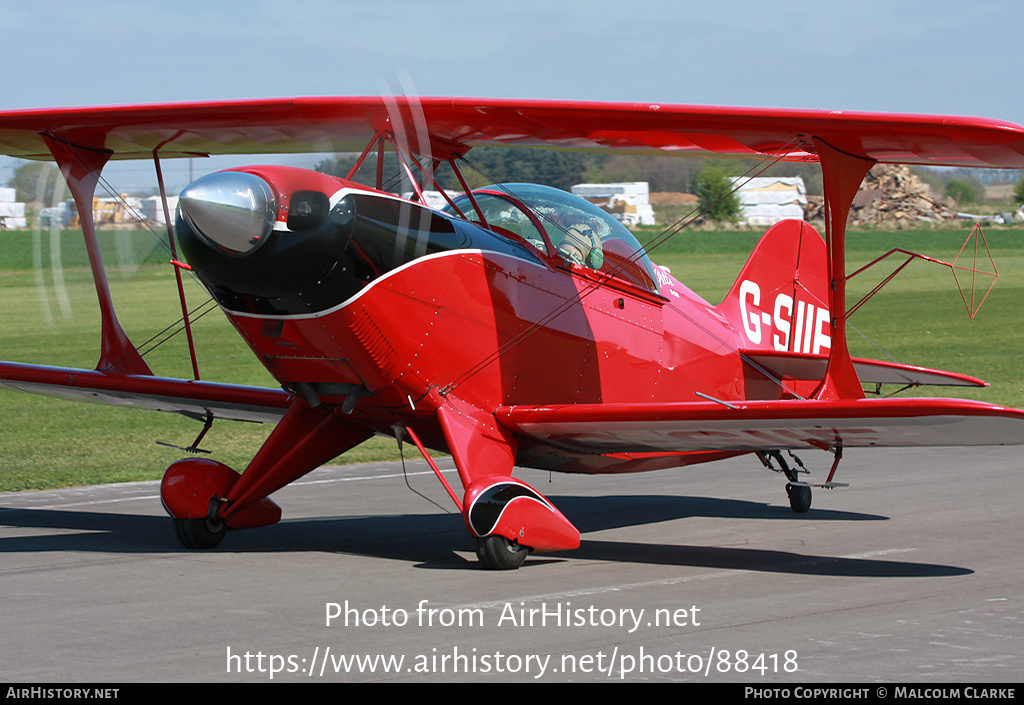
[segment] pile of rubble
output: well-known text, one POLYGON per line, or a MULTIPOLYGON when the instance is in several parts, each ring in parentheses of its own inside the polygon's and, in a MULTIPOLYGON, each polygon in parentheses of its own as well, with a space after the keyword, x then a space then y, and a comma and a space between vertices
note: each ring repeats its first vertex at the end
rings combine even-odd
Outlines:
MULTIPOLYGON (((934 195, 930 187, 910 171, 909 166, 878 164, 869 171, 855 197, 849 220, 851 226, 870 225, 899 228, 916 226, 921 223, 938 223, 957 218, 953 200, 934 195)), ((805 208, 805 220, 824 220, 822 200, 819 196, 805 208)))
POLYGON ((699 198, 694 194, 678 192, 653 192, 649 194, 649 202, 653 205, 684 205, 695 206, 699 204, 699 198))

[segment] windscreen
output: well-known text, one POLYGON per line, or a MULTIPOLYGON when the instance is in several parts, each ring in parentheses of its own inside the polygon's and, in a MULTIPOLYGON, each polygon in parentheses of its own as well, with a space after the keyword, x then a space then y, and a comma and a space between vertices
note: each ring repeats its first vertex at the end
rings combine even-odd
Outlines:
MULTIPOLYGON (((525 206, 533 213, 563 261, 603 272, 621 278, 650 291, 658 292, 653 265, 632 233, 605 211, 580 197, 554 188, 533 184, 514 183, 491 186, 474 193, 483 198, 487 195, 503 195, 525 206)), ((466 203, 459 202, 459 207, 468 215, 474 213, 464 196, 466 203)), ((495 225, 517 231, 521 229, 498 221, 495 225)), ((528 241, 534 239, 530 234, 521 233, 528 241)))

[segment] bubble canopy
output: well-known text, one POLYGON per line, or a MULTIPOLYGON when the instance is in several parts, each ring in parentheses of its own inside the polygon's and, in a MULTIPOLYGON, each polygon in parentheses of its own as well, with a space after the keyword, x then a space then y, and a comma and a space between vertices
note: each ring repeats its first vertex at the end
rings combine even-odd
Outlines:
MULTIPOLYGON (((623 279, 652 292, 658 292, 654 267, 635 236, 611 215, 583 198, 555 188, 534 184, 510 183, 491 186, 472 192, 488 224, 513 232, 543 251, 548 251, 548 243, 553 246, 557 255, 568 264, 575 264, 623 279)), ((454 202, 471 219, 478 220, 478 215, 466 195, 454 202)))

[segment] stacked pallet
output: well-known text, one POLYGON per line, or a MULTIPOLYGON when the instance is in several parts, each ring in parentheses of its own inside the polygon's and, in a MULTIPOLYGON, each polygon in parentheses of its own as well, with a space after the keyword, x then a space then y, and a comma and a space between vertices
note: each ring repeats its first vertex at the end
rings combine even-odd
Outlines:
POLYGON ((27 224, 25 203, 16 201, 16 189, 4 187, 0 189, 0 228, 5 229, 24 228, 27 224))

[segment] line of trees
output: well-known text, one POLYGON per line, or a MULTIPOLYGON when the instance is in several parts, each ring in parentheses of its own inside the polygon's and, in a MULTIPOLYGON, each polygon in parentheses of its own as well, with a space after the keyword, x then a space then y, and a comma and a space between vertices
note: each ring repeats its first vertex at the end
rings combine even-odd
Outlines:
POLYGON ((65 189, 65 182, 57 167, 53 163, 38 161, 27 161, 14 169, 13 174, 6 185, 16 189, 16 198, 17 202, 52 204, 55 188, 65 189))
MULTIPOLYGON (((584 175, 590 168, 594 155, 521 148, 505 148, 483 147, 472 150, 468 158, 469 166, 459 166, 471 189, 491 184, 514 181, 544 184, 567 190, 573 185, 585 181, 584 175)), ((338 176, 346 176, 357 161, 357 154, 342 154, 316 164, 316 170, 338 176)), ((384 160, 384 186, 386 190, 400 190, 409 186, 401 184, 401 168, 394 152, 386 152, 384 160)), ((355 180, 375 185, 377 157, 375 153, 370 153, 361 167, 355 180)), ((436 175, 440 185, 446 189, 461 190, 461 186, 453 173, 447 169, 440 169, 436 175)))
MULTIPOLYGON (((648 182, 651 192, 661 191, 695 193, 698 175, 707 169, 726 176, 738 176, 761 164, 753 160, 678 158, 671 157, 580 153, 528 148, 504 147, 479 147, 468 152, 467 161, 479 169, 461 168, 473 188, 496 182, 523 181, 567 189, 575 184, 644 181, 648 182)), ((760 175, 773 176, 802 176, 810 193, 821 193, 821 175, 817 165, 801 163, 779 163, 768 168, 760 175)), ((318 163, 316 170, 340 176, 346 175, 356 161, 356 155, 344 154, 318 163)), ((375 179, 376 155, 370 154, 357 176, 364 182, 375 179)), ((385 155, 384 174, 396 174, 400 167, 392 151, 385 155)), ((460 189, 454 177, 441 171, 438 178, 445 188, 460 189)))
MULTIPOLYGON (((766 176, 802 176, 810 193, 821 193, 822 185, 820 170, 815 164, 795 163, 779 163, 764 169, 762 163, 754 160, 677 158, 672 157, 582 153, 515 147, 478 147, 467 155, 468 166, 460 167, 470 187, 477 188, 493 183, 517 181, 543 184, 566 190, 578 183, 603 183, 647 181, 651 192, 674 192, 695 193, 709 210, 708 217, 713 220, 735 219, 739 212, 739 200, 733 195, 726 195, 730 188, 729 177, 751 172, 766 176)), ((393 152, 386 152, 384 161, 385 189, 395 191, 408 190, 412 187, 403 182, 399 163, 393 152)), ((345 154, 317 163, 316 170, 345 177, 355 164, 357 155, 345 154)), ((376 154, 370 154, 360 169, 355 180, 373 185, 376 179, 376 154)), ((456 178, 449 170, 438 170, 437 180, 445 189, 462 190, 456 178)))

